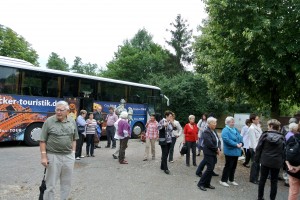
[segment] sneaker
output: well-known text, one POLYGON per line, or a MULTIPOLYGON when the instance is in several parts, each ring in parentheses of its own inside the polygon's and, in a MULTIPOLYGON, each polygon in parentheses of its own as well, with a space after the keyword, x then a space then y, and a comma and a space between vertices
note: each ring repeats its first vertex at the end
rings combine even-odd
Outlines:
POLYGON ((173 159, 172 161, 170 161, 168 162, 174 163, 173 159))
POLYGON ((149 159, 145 158, 144 157, 143 161, 147 161, 149 159))
POLYGON ((240 160, 245 160, 245 157, 243 156, 241 156, 237 159, 240 160))
POLYGON ((114 159, 118 159, 118 156, 117 156, 113 154, 112 155, 114 159))
POLYGON ((84 158, 86 156, 81 155, 83 156, 80 156, 80 158, 84 158))
POLYGON ((80 157, 76 157, 76 160, 80 160, 80 157))
POLYGON ((220 185, 224 186, 225 187, 229 187, 229 185, 225 182, 219 181, 220 185))
POLYGON ((229 180, 229 184, 236 186, 239 186, 237 185, 239 184, 234 181, 230 182, 229 180))

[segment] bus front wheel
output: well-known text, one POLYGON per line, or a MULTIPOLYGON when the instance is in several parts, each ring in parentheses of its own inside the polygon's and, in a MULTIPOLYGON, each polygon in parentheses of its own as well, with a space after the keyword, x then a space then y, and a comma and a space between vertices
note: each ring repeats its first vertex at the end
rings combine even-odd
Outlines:
POLYGON ((141 134, 144 129, 144 127, 141 123, 137 123, 135 124, 134 124, 132 132, 132 134, 131 138, 137 139, 136 138, 140 137, 141 134))
POLYGON ((24 139, 25 144, 29 146, 37 146, 39 145, 39 141, 41 133, 42 123, 34 123, 27 127, 25 132, 24 139))

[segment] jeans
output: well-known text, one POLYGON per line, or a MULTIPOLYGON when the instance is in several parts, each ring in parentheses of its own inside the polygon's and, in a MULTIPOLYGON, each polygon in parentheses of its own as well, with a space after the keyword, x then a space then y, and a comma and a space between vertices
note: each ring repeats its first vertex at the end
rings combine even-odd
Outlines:
POLYGON ((190 163, 190 149, 192 149, 192 156, 193 164, 196 165, 196 142, 186 142, 187 148, 186 160, 186 164, 189 165, 190 163))
POLYGON ((172 137, 172 141, 169 152, 169 162, 172 161, 173 161, 174 148, 177 138, 176 137, 172 137))
POLYGON ((168 170, 167 160, 169 152, 169 151, 171 144, 172 143, 168 143, 165 145, 161 145, 162 154, 161 161, 161 170, 168 170))
POLYGON ((217 157, 216 156, 206 155, 204 153, 204 159, 207 165, 207 169, 206 170, 200 179, 197 185, 198 185, 198 187, 202 186, 206 187, 210 186, 210 184, 214 168, 217 161, 217 157))
POLYGON ((224 165, 221 181, 223 182, 227 182, 229 180, 231 182, 235 181, 234 180, 234 177, 237 164, 238 160, 238 156, 229 156, 225 155, 225 167, 224 165))
POLYGON ((79 139, 77 140, 76 141, 76 150, 75 157, 80 157, 82 154, 82 148, 84 140, 84 136, 83 134, 78 132, 79 139))
POLYGON ((119 156, 119 160, 120 162, 124 160, 125 158, 125 151, 128 145, 127 146, 128 142, 128 139, 130 138, 123 138, 125 139, 120 139, 120 145, 119 156))
POLYGON ((247 165, 248 165, 250 161, 251 157, 251 154, 250 149, 248 149, 244 148, 245 158, 245 162, 242 164, 247 165))
POLYGON ((258 180, 259 173, 260 169, 260 164, 255 162, 254 161, 255 153, 253 149, 252 148, 250 149, 251 155, 251 159, 252 163, 250 171, 250 182, 257 182, 258 180))
POLYGON ((115 127, 113 126, 108 126, 106 127, 107 141, 107 146, 110 147, 112 141, 112 147, 116 147, 116 141, 114 137, 115 133, 115 127))
POLYGON ((278 177, 280 169, 273 168, 267 167, 262 165, 261 168, 261 173, 258 190, 258 200, 263 199, 264 193, 264 191, 265 183, 268 177, 268 176, 270 172, 271 177, 270 179, 271 183, 270 198, 270 200, 275 200, 277 192, 277 187, 278 177))
POLYGON ((86 134, 86 154, 89 155, 94 155, 94 134, 86 134))

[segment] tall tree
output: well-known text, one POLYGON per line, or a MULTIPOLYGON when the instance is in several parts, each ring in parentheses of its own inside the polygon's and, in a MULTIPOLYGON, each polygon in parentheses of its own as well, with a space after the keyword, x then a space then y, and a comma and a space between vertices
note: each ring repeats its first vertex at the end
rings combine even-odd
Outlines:
POLYGON ((76 56, 74 60, 74 64, 72 65, 71 70, 76 73, 84 74, 84 70, 82 66, 83 66, 82 59, 80 57, 76 56))
POLYGON ((40 65, 39 64, 37 60, 38 60, 38 55, 37 53, 25 39, 25 38, 19 35, 11 29, 0 25, 0 55, 9 57, 21 59, 29 62, 36 66, 40 65))
POLYGON ((59 70, 64 71, 69 71, 69 67, 68 63, 67 63, 65 58, 60 58, 60 56, 56 53, 52 52, 49 57, 48 60, 47 65, 46 63, 47 68, 59 70))
POLYGON ((165 72, 168 74, 173 74, 177 73, 176 69, 172 68, 173 61, 170 58, 170 53, 157 44, 153 42, 152 37, 145 29, 140 29, 137 33, 131 40, 126 40, 121 47, 120 45, 112 61, 107 64, 107 69, 102 75, 107 77, 130 81, 139 82, 142 78, 146 76, 150 73, 158 73, 165 72))
POLYGON ((269 106, 273 118, 280 114, 279 107, 280 101, 289 100, 294 103, 299 100, 300 95, 299 91, 300 87, 300 36, 299 32, 300 28, 300 5, 297 1, 275 0, 277 1, 261 0, 244 1, 232 0, 205 0, 209 17, 201 29, 202 33, 197 40, 195 47, 198 72, 207 73, 210 81, 211 88, 218 92, 218 96, 223 99, 235 101, 240 94, 247 97, 247 100, 259 107, 269 106))
POLYGON ((192 61, 192 31, 193 30, 189 29, 189 25, 186 20, 183 19, 180 14, 178 14, 175 20, 175 22, 170 23, 171 29, 166 29, 171 33, 171 37, 170 41, 166 40, 166 43, 172 47, 174 49, 175 53, 174 58, 178 69, 182 71, 184 71, 184 63, 190 64, 192 61))
POLYGON ((71 68, 72 71, 76 73, 91 75, 97 75, 98 71, 98 66, 97 64, 93 64, 89 63, 85 64, 83 63, 81 58, 77 56, 76 55, 74 62, 74 63, 71 68))

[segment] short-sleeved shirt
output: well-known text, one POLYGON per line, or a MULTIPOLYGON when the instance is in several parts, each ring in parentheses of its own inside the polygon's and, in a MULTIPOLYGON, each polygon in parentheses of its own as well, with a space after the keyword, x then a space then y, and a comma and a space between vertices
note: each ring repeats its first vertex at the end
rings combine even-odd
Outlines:
POLYGON ((57 120, 56 115, 49 117, 45 122, 42 128, 42 131, 40 141, 45 141, 46 143, 46 148, 47 152, 61 154, 67 154, 71 153, 72 149, 72 143, 73 141, 78 139, 78 133, 76 123, 74 119, 68 116, 67 117, 66 119, 62 121, 63 122, 57 120))

